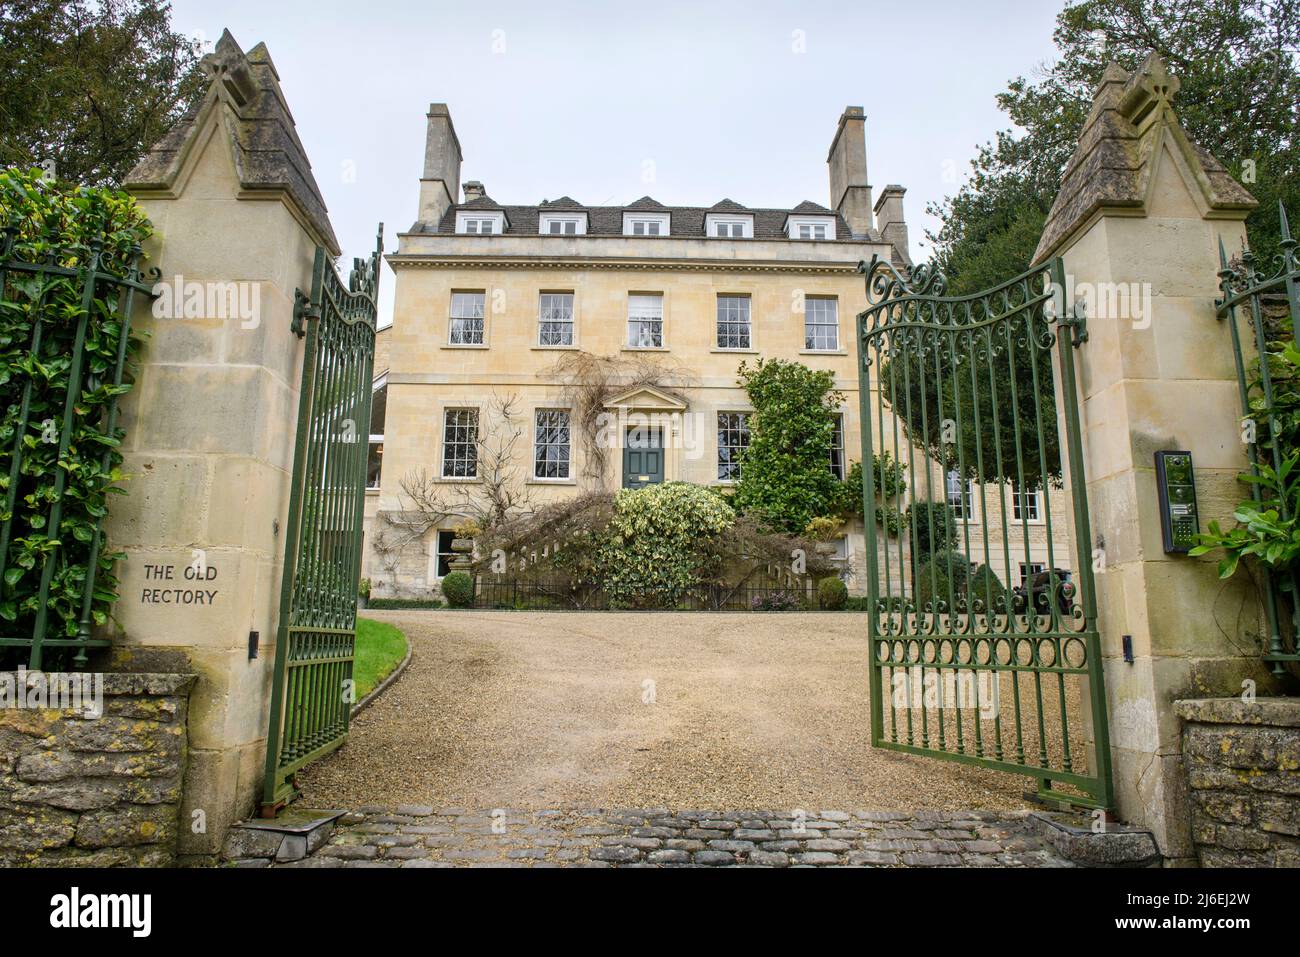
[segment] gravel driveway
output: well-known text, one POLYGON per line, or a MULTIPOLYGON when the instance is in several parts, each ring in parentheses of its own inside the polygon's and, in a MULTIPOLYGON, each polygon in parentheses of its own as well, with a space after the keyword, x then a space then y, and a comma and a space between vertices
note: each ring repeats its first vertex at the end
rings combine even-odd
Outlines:
POLYGON ((406 631, 415 654, 408 672, 355 721, 347 745, 299 775, 305 806, 350 808, 371 804, 519 808, 605 807, 731 808, 1002 809, 1027 807, 1021 793, 1033 784, 1026 778, 870 748, 866 622, 860 614, 401 612, 367 612, 406 631))

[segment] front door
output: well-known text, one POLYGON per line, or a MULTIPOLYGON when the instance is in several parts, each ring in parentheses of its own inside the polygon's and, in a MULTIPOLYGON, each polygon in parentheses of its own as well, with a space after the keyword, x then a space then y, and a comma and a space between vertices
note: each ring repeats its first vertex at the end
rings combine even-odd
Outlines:
POLYGON ((662 430, 655 428, 635 427, 627 431, 623 454, 623 488, 639 488, 664 482, 664 455, 662 441, 662 430))

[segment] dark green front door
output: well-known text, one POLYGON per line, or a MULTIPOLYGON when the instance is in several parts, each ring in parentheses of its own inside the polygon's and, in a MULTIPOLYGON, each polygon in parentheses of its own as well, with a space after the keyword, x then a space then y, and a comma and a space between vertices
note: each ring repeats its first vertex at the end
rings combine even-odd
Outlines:
POLYGON ((653 484, 658 484, 664 482, 664 454, 662 444, 662 430, 637 427, 627 431, 623 454, 623 488, 638 488, 653 484))

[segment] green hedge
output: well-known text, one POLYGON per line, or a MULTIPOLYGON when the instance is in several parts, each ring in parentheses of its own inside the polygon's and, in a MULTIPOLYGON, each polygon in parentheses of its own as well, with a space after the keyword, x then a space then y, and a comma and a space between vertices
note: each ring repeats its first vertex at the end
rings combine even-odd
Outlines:
POLYGON ((433 609, 442 608, 446 605, 441 600, 429 598, 406 599, 396 598, 376 598, 368 600, 366 608, 376 610, 419 609, 433 609))
POLYGON ((448 606, 455 608, 469 607, 473 603, 474 593, 474 584, 472 578, 465 572, 456 571, 445 576, 442 581, 442 590, 448 606))
POLYGON ((959 605, 968 588, 971 576, 971 566, 965 555, 959 552, 937 552, 930 560, 919 566, 915 584, 915 598, 918 611, 953 611, 954 601, 959 605))
MULTIPOLYGON (((127 338, 123 385, 114 386, 113 376, 123 332, 117 294, 102 284, 94 295, 84 344, 82 382, 69 383, 81 308, 82 284, 76 276, 8 271, 0 297, 0 445, 5 451, 0 469, 0 494, 14 496, 13 525, 5 556, 0 611, 6 630, 30 635, 41 607, 49 614, 48 636, 76 636, 88 567, 98 564, 90 612, 94 625, 105 625, 118 598, 113 566, 119 557, 100 536, 97 554, 91 555, 97 526, 108 513, 109 495, 123 492, 120 447, 125 431, 119 426, 107 435, 105 413, 110 403, 130 390, 141 338, 133 332, 127 338), (66 392, 80 389, 68 435, 61 435, 66 392), (57 549, 47 601, 40 598, 42 568, 57 549), (57 497, 63 502, 59 528, 48 528, 50 509, 57 497), (22 443, 15 488, 9 483, 14 443, 22 443), (34 360, 31 351, 37 316, 43 317, 40 349, 34 360), (61 471, 66 484, 61 496, 55 493, 55 479, 61 471), (67 439, 67 454, 60 460, 60 441, 67 439)), ((29 263, 50 262, 59 267, 83 267, 89 247, 102 242, 100 268, 125 276, 135 260, 136 248, 152 234, 152 226, 132 197, 118 190, 45 182, 38 171, 0 170, 0 224, 18 227, 10 258, 29 263)))
POLYGON ((829 577, 822 580, 818 585, 818 599, 819 607, 823 610, 839 610, 844 609, 848 601, 848 588, 840 578, 829 577))

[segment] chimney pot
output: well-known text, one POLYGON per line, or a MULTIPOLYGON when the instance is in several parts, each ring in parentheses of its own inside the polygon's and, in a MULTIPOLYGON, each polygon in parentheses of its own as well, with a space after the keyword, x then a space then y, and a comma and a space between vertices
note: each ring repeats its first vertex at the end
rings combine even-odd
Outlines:
POLYGON ((463 185, 464 202, 468 203, 485 196, 486 194, 485 188, 481 181, 468 181, 463 185))

